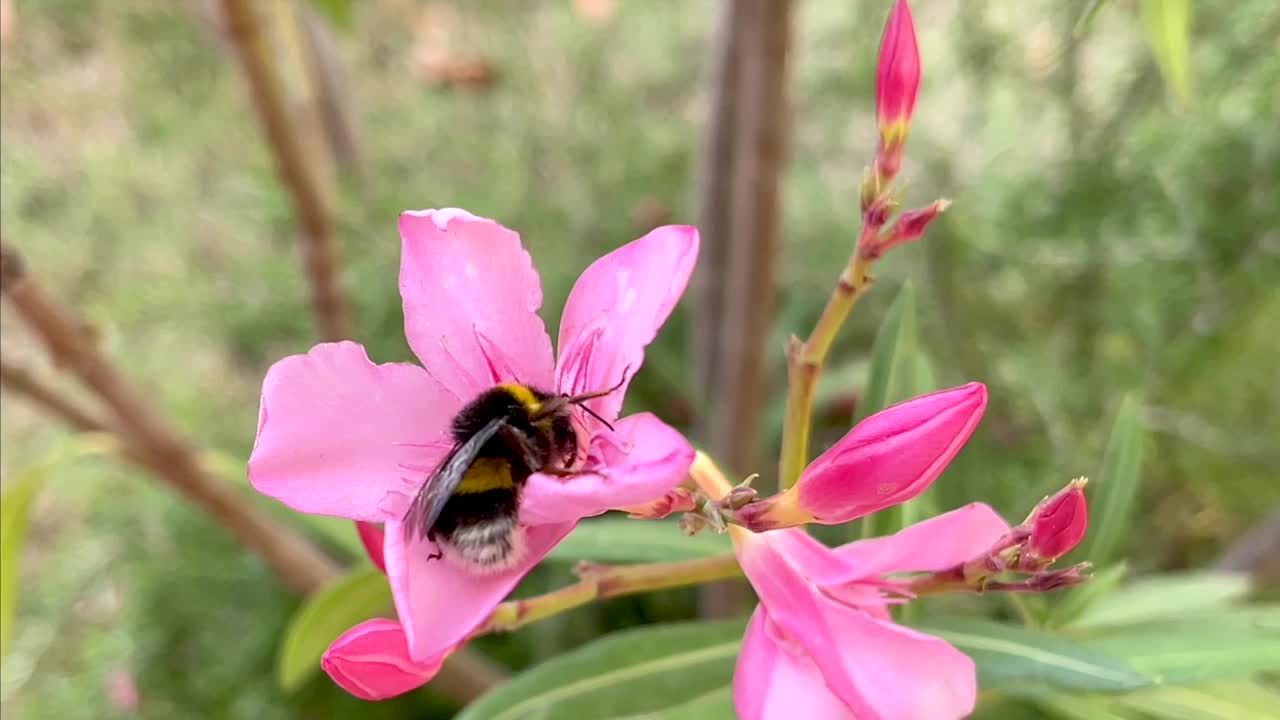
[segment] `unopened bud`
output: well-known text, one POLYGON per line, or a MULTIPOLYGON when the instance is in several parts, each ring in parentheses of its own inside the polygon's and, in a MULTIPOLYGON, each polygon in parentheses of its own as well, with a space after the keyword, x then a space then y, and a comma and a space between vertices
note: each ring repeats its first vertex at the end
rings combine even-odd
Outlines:
POLYGON ((1075 548, 1085 535, 1088 524, 1087 502, 1083 489, 1087 482, 1087 478, 1078 478, 1056 494, 1038 504, 1023 525, 1031 532, 1023 556, 1023 563, 1035 566, 1046 566, 1075 548))
POLYGON ((878 258, 887 250, 897 245, 916 240, 923 236, 929 224, 950 206, 950 200, 940 199, 923 208, 907 211, 901 214, 890 231, 881 235, 873 242, 865 243, 861 249, 863 256, 869 259, 878 258))
POLYGON ((889 147, 902 144, 905 140, 916 102, 921 74, 920 58, 915 30, 909 6, 906 0, 897 0, 887 20, 882 39, 876 77, 876 110, 882 145, 889 147))

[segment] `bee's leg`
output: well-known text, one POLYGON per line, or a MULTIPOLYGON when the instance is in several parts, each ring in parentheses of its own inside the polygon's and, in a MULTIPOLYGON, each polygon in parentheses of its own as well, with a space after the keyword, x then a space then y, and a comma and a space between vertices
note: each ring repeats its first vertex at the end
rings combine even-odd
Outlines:
POLYGON ((429 554, 426 558, 427 561, 436 560, 441 560, 443 557, 443 553, 438 548, 435 553, 429 554))
POLYGON ((599 474, 592 471, 579 469, 569 469, 548 465, 541 468, 538 472, 549 476, 561 478, 571 478, 586 475, 592 475, 599 474))

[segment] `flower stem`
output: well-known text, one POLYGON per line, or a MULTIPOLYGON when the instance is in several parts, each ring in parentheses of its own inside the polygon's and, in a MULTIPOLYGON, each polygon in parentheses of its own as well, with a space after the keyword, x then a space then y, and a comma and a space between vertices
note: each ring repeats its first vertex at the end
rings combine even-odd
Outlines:
MULTIPOLYGON (((784 490, 793 486, 807 463, 813 405, 817 384, 826 356, 838 333, 854 306, 871 285, 873 279, 869 273, 871 261, 856 248, 841 275, 808 339, 802 342, 794 338, 788 352, 788 369, 789 383, 779 469, 779 485, 784 490)), ((864 236, 868 229, 864 226, 864 236)))
POLYGON ((535 597, 504 602, 493 611, 488 620, 475 631, 474 636, 495 632, 508 632, 540 620, 595 601, 626 595, 704 584, 713 581, 740 577, 742 572, 733 554, 678 562, 620 566, 584 564, 576 570, 582 578, 580 582, 535 597))

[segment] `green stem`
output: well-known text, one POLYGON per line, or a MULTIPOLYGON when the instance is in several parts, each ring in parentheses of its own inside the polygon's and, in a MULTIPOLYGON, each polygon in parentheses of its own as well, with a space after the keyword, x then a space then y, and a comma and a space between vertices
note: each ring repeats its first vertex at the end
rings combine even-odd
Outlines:
POLYGON ((703 584, 719 580, 741 577, 742 571, 734 554, 679 562, 621 566, 587 565, 579 567, 580 582, 539 596, 501 603, 491 614, 488 620, 474 632, 475 636, 495 632, 509 632, 529 624, 595 601, 627 595, 703 584))
POLYGON ((799 477, 808 460, 812 412, 817 385, 826 356, 854 306, 873 282, 869 272, 871 262, 856 249, 841 275, 808 339, 802 342, 794 339, 788 353, 788 375, 789 383, 779 468, 779 485, 784 490, 793 486, 799 477))

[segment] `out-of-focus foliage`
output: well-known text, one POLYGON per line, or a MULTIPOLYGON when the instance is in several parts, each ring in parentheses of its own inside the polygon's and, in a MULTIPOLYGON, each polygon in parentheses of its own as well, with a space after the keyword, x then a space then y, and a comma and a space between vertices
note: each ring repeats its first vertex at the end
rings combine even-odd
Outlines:
MULTIPOLYGON (((921 349, 941 386, 978 378, 991 386, 991 406, 976 436, 931 494, 940 509, 984 499, 1013 518, 1074 475, 1101 477, 1104 449, 1123 394, 1137 391, 1148 439, 1137 509, 1116 553, 1138 571, 1200 567, 1280 500, 1280 397, 1273 371, 1280 344, 1280 135, 1273 130, 1280 101, 1280 11, 1272 0, 1246 0, 1197 8, 1188 57, 1196 102, 1173 112, 1140 15, 1111 2, 1077 39, 1078 5, 1039 0, 1025 3, 917 2, 925 75, 904 171, 910 205, 944 194, 956 201, 923 241, 897 250, 877 267, 878 286, 860 305, 832 360, 819 448, 849 428, 848 398, 862 387, 868 352, 896 288, 913 279, 921 349)), ((253 442, 259 384, 269 362, 314 343, 287 198, 277 182, 233 60, 185 3, 19 1, 17 30, 5 40, 0 97, 0 224, 49 284, 90 314, 103 344, 175 419, 210 447, 242 459, 253 442)), ((417 2, 357 3, 350 27, 337 35, 348 70, 366 163, 365 182, 344 184, 340 202, 346 285, 356 305, 358 335, 378 361, 407 360, 395 283, 398 250, 394 219, 401 209, 457 204, 521 230, 543 276, 551 331, 571 282, 590 259, 665 219, 692 221, 692 189, 705 100, 703 61, 713 7, 670 0, 614 4, 611 16, 581 14, 579 2, 457 3, 456 43, 493 64, 493 86, 450 90, 423 81, 418 64, 429 18, 417 2)), ((25 554, 19 619, 0 685, 6 717, 111 718, 103 683, 118 668, 137 675, 144 717, 278 718, 426 716, 450 709, 425 692, 382 705, 360 705, 320 677, 295 694, 282 693, 274 677, 280 641, 298 603, 216 526, 138 473, 103 461, 60 468, 34 518, 25 554)), ((852 200, 875 137, 872 109, 877 1, 799 3, 791 93, 793 110, 776 341, 769 346, 770 381, 783 390, 782 339, 811 325, 857 234, 852 200)), ((606 602, 476 645, 514 667, 528 667, 622 626, 690 617, 692 592, 606 602)), ((683 425, 691 413, 682 317, 678 314, 650 351, 629 401, 683 425)), ((1237 685, 1150 690, 1123 700, 1088 700, 1118 717, 1225 701, 1258 708, 1268 689, 1237 685)), ((6 397, 2 415, 4 484, 62 438, 49 421, 6 397)), ((992 704, 990 717, 1040 717, 1044 706, 1071 718, 1083 700, 992 704)), ((4 348, 26 362, 40 355, 5 314, 4 348)), ((522 595, 567 583, 564 563, 531 575, 522 595)), ((930 611, 974 604, 948 598, 925 605, 930 611)), ((777 425, 762 429, 762 447, 776 444, 777 425)))

